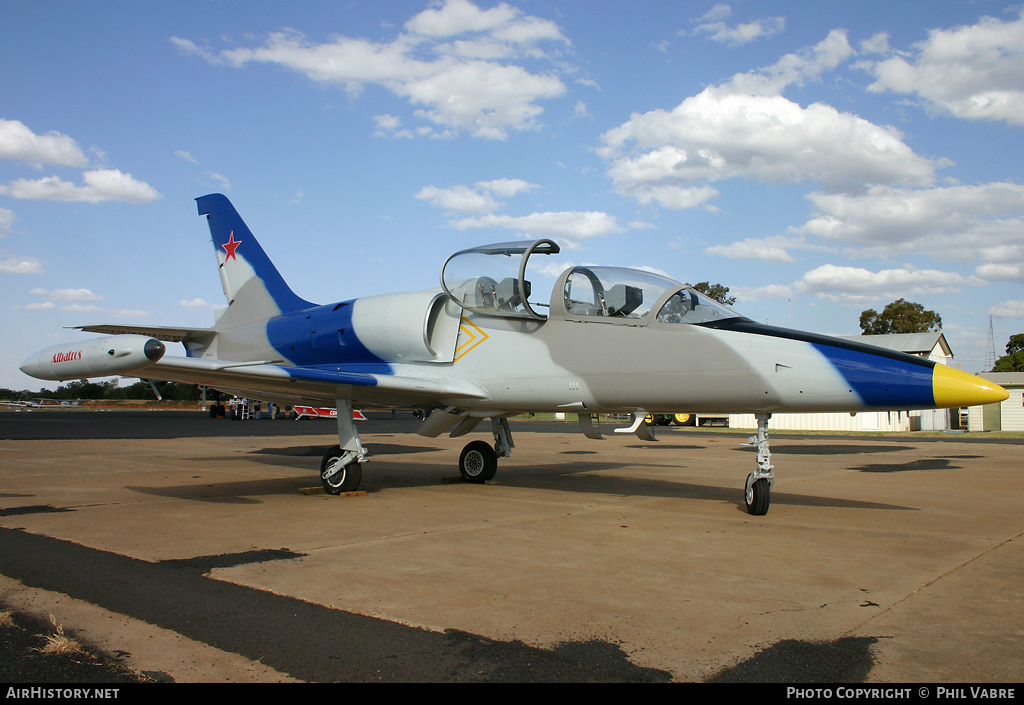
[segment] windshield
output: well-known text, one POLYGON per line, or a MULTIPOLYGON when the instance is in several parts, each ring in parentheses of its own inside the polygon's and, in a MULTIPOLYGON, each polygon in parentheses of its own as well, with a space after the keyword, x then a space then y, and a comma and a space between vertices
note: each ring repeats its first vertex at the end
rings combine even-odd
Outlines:
POLYGON ((739 317, 736 313, 724 305, 702 293, 687 287, 673 295, 662 307, 657 316, 657 321, 664 323, 677 323, 696 324, 728 318, 739 317))

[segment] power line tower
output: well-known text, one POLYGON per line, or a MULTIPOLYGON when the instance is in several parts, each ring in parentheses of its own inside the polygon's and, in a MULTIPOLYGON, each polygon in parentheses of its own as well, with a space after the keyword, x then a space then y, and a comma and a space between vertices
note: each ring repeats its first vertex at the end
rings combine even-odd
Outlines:
POLYGON ((986 352, 985 371, 991 371, 995 364, 995 353, 994 340, 993 319, 991 315, 990 316, 987 350, 986 352))

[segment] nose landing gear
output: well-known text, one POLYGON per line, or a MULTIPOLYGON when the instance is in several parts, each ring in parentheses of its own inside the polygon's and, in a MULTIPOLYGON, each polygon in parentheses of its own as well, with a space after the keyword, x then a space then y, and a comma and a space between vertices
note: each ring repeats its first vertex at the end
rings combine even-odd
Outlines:
POLYGON ((755 439, 757 448, 757 469, 747 477, 745 489, 745 502, 748 513, 752 515, 765 515, 769 509, 772 485, 774 481, 774 475, 768 436, 768 424, 771 414, 765 413, 756 414, 758 422, 757 435, 755 439))

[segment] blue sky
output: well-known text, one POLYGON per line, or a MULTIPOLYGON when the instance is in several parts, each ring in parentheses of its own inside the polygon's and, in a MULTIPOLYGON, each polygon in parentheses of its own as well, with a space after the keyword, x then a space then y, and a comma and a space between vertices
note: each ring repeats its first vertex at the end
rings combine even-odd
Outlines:
POLYGON ((1009 336, 1024 329, 1024 10, 997 0, 912 2, 728 2, 561 0, 403 2, 63 2, 0 0, 0 382, 0 387, 37 389, 42 385, 16 369, 31 351, 82 335, 63 327, 108 322, 204 327, 224 303, 205 220, 197 216, 193 198, 214 191, 228 195, 298 294, 317 303, 436 286, 440 265, 451 252, 478 244, 548 236, 564 245, 559 266, 587 263, 651 268, 685 282, 708 280, 730 286, 739 312, 759 321, 829 334, 858 334, 859 313, 902 297, 939 312, 958 363, 969 372, 983 369, 992 317, 998 358, 1009 336))

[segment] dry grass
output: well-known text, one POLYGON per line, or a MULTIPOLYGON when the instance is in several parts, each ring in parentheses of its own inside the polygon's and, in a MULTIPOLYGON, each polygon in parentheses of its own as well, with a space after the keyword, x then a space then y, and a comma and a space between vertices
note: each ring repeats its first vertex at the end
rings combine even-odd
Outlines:
POLYGON ((79 642, 65 634, 62 625, 57 622, 52 612, 49 617, 54 633, 50 635, 45 635, 46 645, 39 649, 39 652, 45 654, 74 654, 83 653, 84 649, 79 642))
POLYGON ((6 627, 10 628, 15 626, 13 618, 14 612, 10 609, 0 610, 0 627, 6 627))

